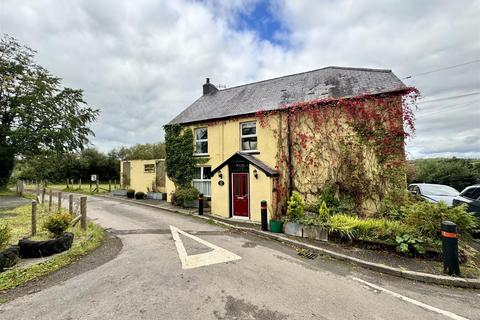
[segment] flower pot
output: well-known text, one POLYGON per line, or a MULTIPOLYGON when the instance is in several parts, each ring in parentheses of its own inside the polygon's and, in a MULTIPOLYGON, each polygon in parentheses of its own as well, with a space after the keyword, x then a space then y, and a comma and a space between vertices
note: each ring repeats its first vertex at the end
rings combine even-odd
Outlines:
POLYGON ((270 231, 274 233, 282 233, 283 223, 282 221, 276 220, 270 220, 269 223, 270 231))
POLYGON ((328 241, 328 231, 323 228, 319 226, 303 226, 303 237, 306 238, 311 239, 324 241, 328 241))
POLYGON ((295 222, 286 222, 285 225, 285 231, 284 229, 285 234, 301 237, 302 237, 302 229, 303 231, 302 225, 295 222))

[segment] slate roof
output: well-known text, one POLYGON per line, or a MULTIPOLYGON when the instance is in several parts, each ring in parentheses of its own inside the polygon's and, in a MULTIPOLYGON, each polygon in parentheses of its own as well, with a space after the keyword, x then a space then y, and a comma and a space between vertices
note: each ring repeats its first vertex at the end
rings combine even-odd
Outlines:
POLYGON ((242 152, 237 152, 234 154, 222 163, 212 170, 210 174, 212 176, 220 170, 225 166, 234 160, 243 159, 247 161, 251 164, 258 168, 259 170, 263 171, 266 175, 270 177, 279 175, 278 171, 272 168, 254 156, 250 154, 242 152))
POLYGON ((207 120, 227 118, 242 115, 252 114, 261 110, 274 110, 285 104, 327 98, 343 98, 366 94, 376 94, 403 90, 407 87, 395 76, 391 70, 379 69, 350 68, 330 66, 325 68, 252 83, 221 90, 213 94, 202 96, 172 120, 169 124, 175 124, 199 122, 207 120))

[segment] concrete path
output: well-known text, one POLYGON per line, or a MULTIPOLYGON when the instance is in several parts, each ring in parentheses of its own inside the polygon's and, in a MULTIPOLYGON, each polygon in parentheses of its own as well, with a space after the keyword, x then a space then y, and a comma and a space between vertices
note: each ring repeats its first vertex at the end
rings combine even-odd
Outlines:
POLYGON ((60 284, 30 295, 22 297, 0 306, 0 319, 243 319, 474 319, 480 319, 480 291, 427 285, 372 272, 330 259, 317 257, 312 260, 300 257, 295 250, 276 242, 241 233, 235 233, 190 217, 108 199, 89 197, 88 216, 118 235, 124 244, 118 257, 92 270, 83 273, 60 284), (181 262, 187 256, 202 263, 188 269, 181 262), (213 259, 209 258, 216 249, 226 255, 213 259), (172 228, 183 232, 172 233, 172 228))

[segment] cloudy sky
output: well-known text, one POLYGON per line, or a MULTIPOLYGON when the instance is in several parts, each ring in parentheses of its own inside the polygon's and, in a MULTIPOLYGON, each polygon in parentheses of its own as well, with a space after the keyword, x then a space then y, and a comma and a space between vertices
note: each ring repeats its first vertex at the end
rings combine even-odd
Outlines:
POLYGON ((213 83, 229 87, 249 82, 332 65, 392 69, 399 78, 412 77, 402 81, 418 88, 423 95, 417 112, 416 137, 407 144, 411 158, 441 156, 480 157, 480 1, 428 1, 408 0, 334 1, 280 0, 271 2, 251 0, 212 1, 108 0, 0 0, 0 34, 6 33, 38 51, 37 60, 54 74, 63 78, 66 86, 84 89, 87 102, 101 110, 101 116, 93 126, 96 136, 91 142, 104 151, 123 145, 163 140, 162 126, 201 95, 202 85, 206 77, 210 77, 213 83))

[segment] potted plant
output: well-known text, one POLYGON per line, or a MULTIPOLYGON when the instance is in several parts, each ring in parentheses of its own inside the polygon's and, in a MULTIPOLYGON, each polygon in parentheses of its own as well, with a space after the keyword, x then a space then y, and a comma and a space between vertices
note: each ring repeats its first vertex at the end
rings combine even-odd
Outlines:
POLYGON ((278 212, 274 214, 273 214, 271 219, 269 221, 269 226, 270 232, 277 233, 282 233, 283 229, 283 222, 280 214, 278 212))
POLYGON ((299 193, 294 191, 288 202, 287 213, 285 220, 285 233, 291 235, 302 237, 303 233, 303 229, 300 223, 305 217, 304 212, 304 203, 302 198, 299 193))
POLYGON ((128 189, 126 194, 127 196, 127 198, 132 198, 132 200, 135 196, 135 190, 133 189, 128 189))
POLYGON ((135 195, 135 199, 139 200, 144 199, 145 199, 145 193, 143 192, 136 192, 135 195))
POLYGON ((325 226, 327 223, 330 216, 330 211, 325 202, 326 201, 322 201, 317 215, 305 218, 302 222, 303 227, 301 232, 303 232, 302 237, 317 240, 328 241, 328 232, 325 226))

